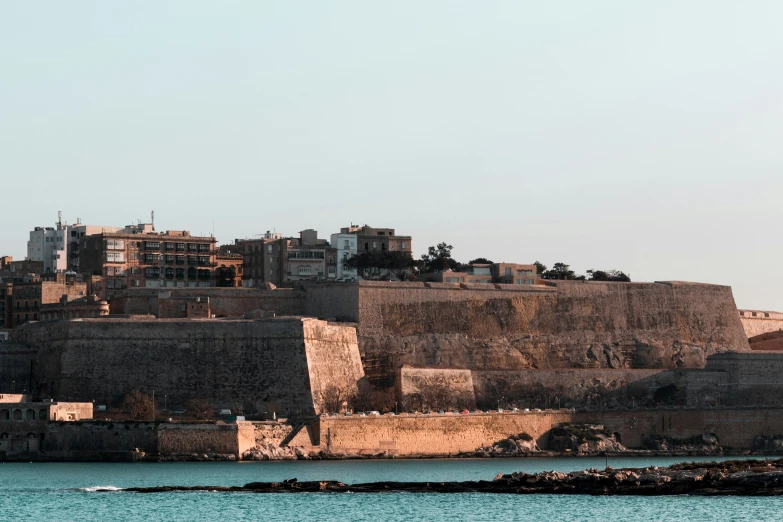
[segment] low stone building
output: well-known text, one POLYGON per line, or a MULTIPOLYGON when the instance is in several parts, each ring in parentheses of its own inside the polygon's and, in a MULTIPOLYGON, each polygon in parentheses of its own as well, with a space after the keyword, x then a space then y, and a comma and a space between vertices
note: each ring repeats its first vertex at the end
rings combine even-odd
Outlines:
POLYGON ((69 300, 67 295, 63 295, 58 303, 45 304, 41 306, 40 313, 40 320, 72 319, 81 318, 97 318, 109 315, 110 309, 108 302, 95 295, 91 295, 69 300))
POLYGON ((0 394, 0 458, 10 454, 36 452, 41 448, 41 444, 45 437, 47 421, 63 421, 68 422, 88 419, 92 419, 93 413, 93 403, 42 401, 31 401, 29 395, 13 394, 0 394))

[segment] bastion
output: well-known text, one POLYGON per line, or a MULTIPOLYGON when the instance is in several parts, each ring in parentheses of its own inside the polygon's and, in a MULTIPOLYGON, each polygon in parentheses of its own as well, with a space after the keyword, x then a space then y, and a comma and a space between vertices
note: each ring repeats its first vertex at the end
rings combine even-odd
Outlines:
POLYGON ((215 407, 310 415, 320 413, 322 398, 327 388, 334 386, 348 393, 356 391, 357 381, 363 377, 355 329, 310 318, 292 317, 257 320, 215 320, 118 319, 110 318, 43 322, 26 324, 14 331, 14 339, 37 350, 33 383, 35 395, 72 400, 94 401, 98 404, 119 404, 124 395, 137 390, 149 394, 154 391, 159 400, 166 400, 171 409, 195 398, 210 401, 215 407))

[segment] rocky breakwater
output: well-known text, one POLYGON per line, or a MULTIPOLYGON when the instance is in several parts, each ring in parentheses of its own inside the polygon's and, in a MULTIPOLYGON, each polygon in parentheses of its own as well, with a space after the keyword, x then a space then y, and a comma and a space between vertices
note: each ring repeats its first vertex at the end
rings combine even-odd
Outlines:
POLYGON ((572 473, 544 472, 535 474, 517 473, 506 475, 499 474, 493 481, 437 482, 379 482, 360 484, 348 484, 336 481, 312 481, 302 482, 292 479, 281 482, 255 482, 236 487, 216 486, 166 486, 130 488, 123 491, 142 493, 193 491, 261 493, 301 493, 324 492, 376 493, 391 492, 456 493, 558 494, 619 495, 693 495, 716 496, 730 495, 741 496, 772 496, 783 495, 783 459, 775 460, 742 460, 719 462, 680 464, 664 468, 654 467, 598 470, 592 469, 572 473))

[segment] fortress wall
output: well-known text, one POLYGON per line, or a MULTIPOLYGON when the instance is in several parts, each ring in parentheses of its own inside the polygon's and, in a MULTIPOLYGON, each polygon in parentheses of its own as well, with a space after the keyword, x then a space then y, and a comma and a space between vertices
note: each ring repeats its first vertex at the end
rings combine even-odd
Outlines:
POLYGON ((247 438, 249 433, 250 440, 255 440, 251 423, 242 422, 234 424, 196 424, 162 423, 157 426, 158 442, 157 452, 161 454, 178 454, 209 453, 232 454, 239 458, 244 451, 249 448, 247 438), (243 448, 240 452, 240 441, 243 448))
POLYGON ((96 459, 101 452, 124 452, 133 451, 135 447, 142 451, 153 453, 157 452, 158 442, 158 431, 155 423, 149 422, 118 422, 93 421, 89 422, 47 422, 45 428, 46 436, 42 442, 42 448, 50 458, 79 459, 84 458, 86 453, 92 453, 96 459))
POLYGON ((233 320, 114 320, 108 319, 65 321, 27 324, 13 332, 18 340, 40 350, 36 372, 39 394, 65 399, 95 400, 105 404, 119 404, 125 394, 137 390, 149 393, 154 389, 157 396, 168 395, 168 404, 174 409, 192 398, 208 399, 214 406, 236 409, 236 405, 250 404, 253 410, 313 412, 309 359, 315 357, 313 366, 317 382, 334 361, 341 367, 332 374, 345 373, 344 364, 354 356, 341 354, 339 350, 356 350, 356 345, 351 343, 354 328, 328 325, 313 319, 279 318, 259 321, 233 320), (317 346, 306 349, 306 330, 310 340, 318 341, 317 335, 336 335, 339 342, 327 343, 335 352, 331 355, 319 354, 317 346), (324 325, 321 333, 306 327, 309 323, 324 325))
POLYGON ((437 415, 325 418, 320 418, 321 449, 338 454, 377 454, 385 451, 402 456, 422 455, 437 456, 453 455, 462 452, 471 452, 516 434, 527 433, 535 438, 540 445, 546 447, 549 430, 558 424, 571 421, 573 416, 569 411, 534 414, 507 414, 461 415, 453 414, 437 415))
POLYGON ((401 410, 415 409, 419 411, 455 407, 472 409, 476 407, 476 398, 471 370, 428 368, 415 368, 404 366, 398 370, 396 387, 397 397, 401 410))
POLYGON ((308 319, 303 322, 305 349, 309 374, 309 380, 312 397, 315 401, 315 412, 319 415, 322 411, 322 400, 332 387, 342 391, 344 396, 352 396, 358 392, 357 382, 364 377, 364 373, 357 343, 356 330, 352 327, 338 326, 329 324, 323 321, 308 319))
POLYGON ((496 285, 502 289, 484 289, 487 285, 468 285, 424 283, 393 284, 364 282, 359 284, 359 345, 367 367, 368 361, 387 359, 386 373, 404 364, 490 370, 508 370, 566 368, 660 368, 703 367, 709 354, 730 350, 749 350, 729 287, 686 283, 611 283, 558 281, 549 286, 496 285))
POLYGON ((288 289, 273 289, 203 287, 191 288, 183 288, 129 289, 111 300, 111 314, 147 314, 158 315, 158 301, 167 297, 181 298, 209 297, 212 314, 218 317, 242 317, 246 311, 258 309, 275 312, 277 316, 286 315, 306 315, 306 302, 304 292, 288 289))
POLYGON ((739 310, 740 318, 746 337, 750 338, 767 333, 781 331, 783 330, 783 313, 776 312, 745 310, 739 310))
POLYGON ((623 444, 630 448, 641 448, 643 434, 658 434, 670 437, 684 438, 707 433, 715 433, 723 446, 738 449, 752 449, 755 436, 783 433, 783 409, 726 409, 676 410, 640 410, 609 412, 579 412, 557 411, 472 415, 435 415, 334 418, 320 418, 321 449, 338 454, 375 454, 386 452, 401 456, 445 456, 474 451, 516 434, 525 433, 531 435, 542 449, 548 448, 549 429, 566 422, 603 425, 613 432, 619 433, 623 444))
POLYGON ((20 343, 10 342, 0 342, 0 393, 9 393, 13 391, 20 393, 25 389, 29 394, 31 371, 32 370, 39 350, 20 343))

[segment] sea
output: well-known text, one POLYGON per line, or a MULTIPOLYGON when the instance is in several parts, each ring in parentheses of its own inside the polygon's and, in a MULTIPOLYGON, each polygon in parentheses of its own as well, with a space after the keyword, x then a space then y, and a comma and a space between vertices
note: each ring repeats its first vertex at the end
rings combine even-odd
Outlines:
MULTIPOLYGON (((603 497, 576 495, 538 495, 389 493, 367 494, 337 493, 269 494, 201 492, 184 492, 143 494, 124 492, 124 488, 137 486, 182 485, 232 486, 256 481, 309 480, 338 480, 343 482, 492 480, 498 473, 556 471, 569 472, 593 467, 601 469, 606 466, 606 458, 526 458, 518 459, 386 460, 326 461, 135 463, 5 463, 0 465, 0 521, 198 521, 202 520, 323 521, 493 521, 516 520, 547 521, 610 521, 614 520, 675 521, 754 521, 783 519, 783 498, 767 497, 603 497)), ((616 468, 627 467, 664 466, 693 459, 681 458, 608 458, 608 465, 616 468)))

